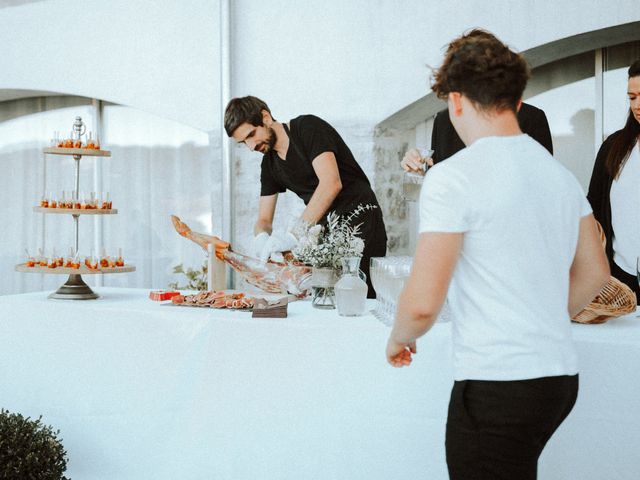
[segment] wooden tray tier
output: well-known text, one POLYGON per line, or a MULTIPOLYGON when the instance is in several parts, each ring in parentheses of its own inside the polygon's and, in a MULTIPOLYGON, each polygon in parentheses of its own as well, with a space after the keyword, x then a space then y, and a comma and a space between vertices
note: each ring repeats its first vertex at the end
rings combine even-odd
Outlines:
POLYGON ((118 213, 118 209, 79 209, 57 208, 53 208, 34 206, 32 211, 36 212, 48 214, 61 214, 84 215, 112 215, 118 213))
POLYGON ((106 150, 100 150, 80 148, 69 148, 51 147, 43 148, 43 152, 47 154, 66 155, 71 155, 86 156, 109 157, 111 156, 111 152, 106 150))
POLYGON ((90 269, 83 264, 79 269, 75 269, 67 267, 50 268, 41 266, 29 267, 23 263, 15 266, 15 271, 26 273, 57 274, 77 275, 96 274, 130 273, 136 270, 135 265, 125 265, 122 267, 102 268, 98 270, 90 269))

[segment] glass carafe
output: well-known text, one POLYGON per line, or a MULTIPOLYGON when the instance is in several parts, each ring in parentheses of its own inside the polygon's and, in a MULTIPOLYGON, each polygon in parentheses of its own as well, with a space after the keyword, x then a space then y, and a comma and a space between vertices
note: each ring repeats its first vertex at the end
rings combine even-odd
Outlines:
POLYGON ((364 274, 359 269, 361 257, 346 257, 341 259, 342 267, 342 273, 338 281, 335 286, 336 299, 339 316, 356 316, 363 315, 365 312, 368 287, 364 279, 364 274))

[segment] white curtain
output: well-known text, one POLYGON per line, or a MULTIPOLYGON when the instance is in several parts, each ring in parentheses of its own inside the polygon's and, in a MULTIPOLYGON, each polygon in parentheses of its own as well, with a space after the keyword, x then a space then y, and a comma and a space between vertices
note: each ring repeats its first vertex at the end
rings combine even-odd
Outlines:
MULTIPOLYGON (((110 256, 122 248, 126 262, 136 266, 136 272, 110 275, 86 275, 82 278, 91 286, 119 286, 149 288, 166 288, 169 282, 182 279, 171 272, 177 263, 199 268, 206 258, 199 248, 176 234, 170 221, 170 214, 177 213, 194 228, 209 233, 221 217, 212 206, 220 201, 219 163, 213 162, 208 133, 127 107, 106 105, 102 108, 102 146, 112 152, 111 158, 83 157, 80 161, 80 192, 109 192, 117 215, 95 216, 79 216, 79 250, 82 255, 99 254, 104 247, 110 256)), ((74 188, 75 162, 71 157, 42 154, 42 148, 48 146, 54 131, 68 132, 76 116, 81 116, 89 131, 95 131, 97 108, 90 99, 74 97, 46 97, 0 102, 0 164, 2 168, 0 257, 0 294, 6 294, 55 289, 66 281, 66 275, 29 274, 14 272, 14 266, 26 259, 25 247, 33 255, 41 247, 48 255, 54 247, 58 253, 65 254, 74 242, 74 225, 71 215, 46 215, 32 211, 43 193, 51 191, 59 195, 74 188)))

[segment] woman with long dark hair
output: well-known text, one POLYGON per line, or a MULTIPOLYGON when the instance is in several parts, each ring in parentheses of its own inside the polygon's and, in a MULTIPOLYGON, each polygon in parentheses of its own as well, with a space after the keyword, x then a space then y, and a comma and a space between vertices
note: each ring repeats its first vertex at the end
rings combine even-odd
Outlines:
POLYGON ((588 199, 593 209, 594 216, 602 226, 607 239, 606 252, 612 275, 630 287, 635 293, 640 303, 640 289, 636 275, 636 262, 640 252, 640 60, 636 60, 628 69, 628 94, 630 109, 625 126, 608 137, 602 145, 597 155, 589 187, 588 199))

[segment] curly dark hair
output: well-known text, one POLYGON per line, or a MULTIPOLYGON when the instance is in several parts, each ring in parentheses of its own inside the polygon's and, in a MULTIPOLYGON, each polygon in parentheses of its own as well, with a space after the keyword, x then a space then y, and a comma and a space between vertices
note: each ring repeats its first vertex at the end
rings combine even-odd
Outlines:
POLYGON ((270 109, 264 101, 254 96, 237 97, 230 100, 225 110, 224 123, 224 127, 228 136, 231 137, 236 129, 245 122, 255 126, 263 126, 262 111, 264 110, 271 114, 270 109))
POLYGON ((439 98, 446 99, 449 93, 454 92, 462 93, 468 98, 481 110, 516 110, 530 75, 530 69, 522 56, 512 50, 491 33, 481 29, 474 29, 452 41, 448 46, 443 64, 433 75, 434 82, 432 88, 439 98))

